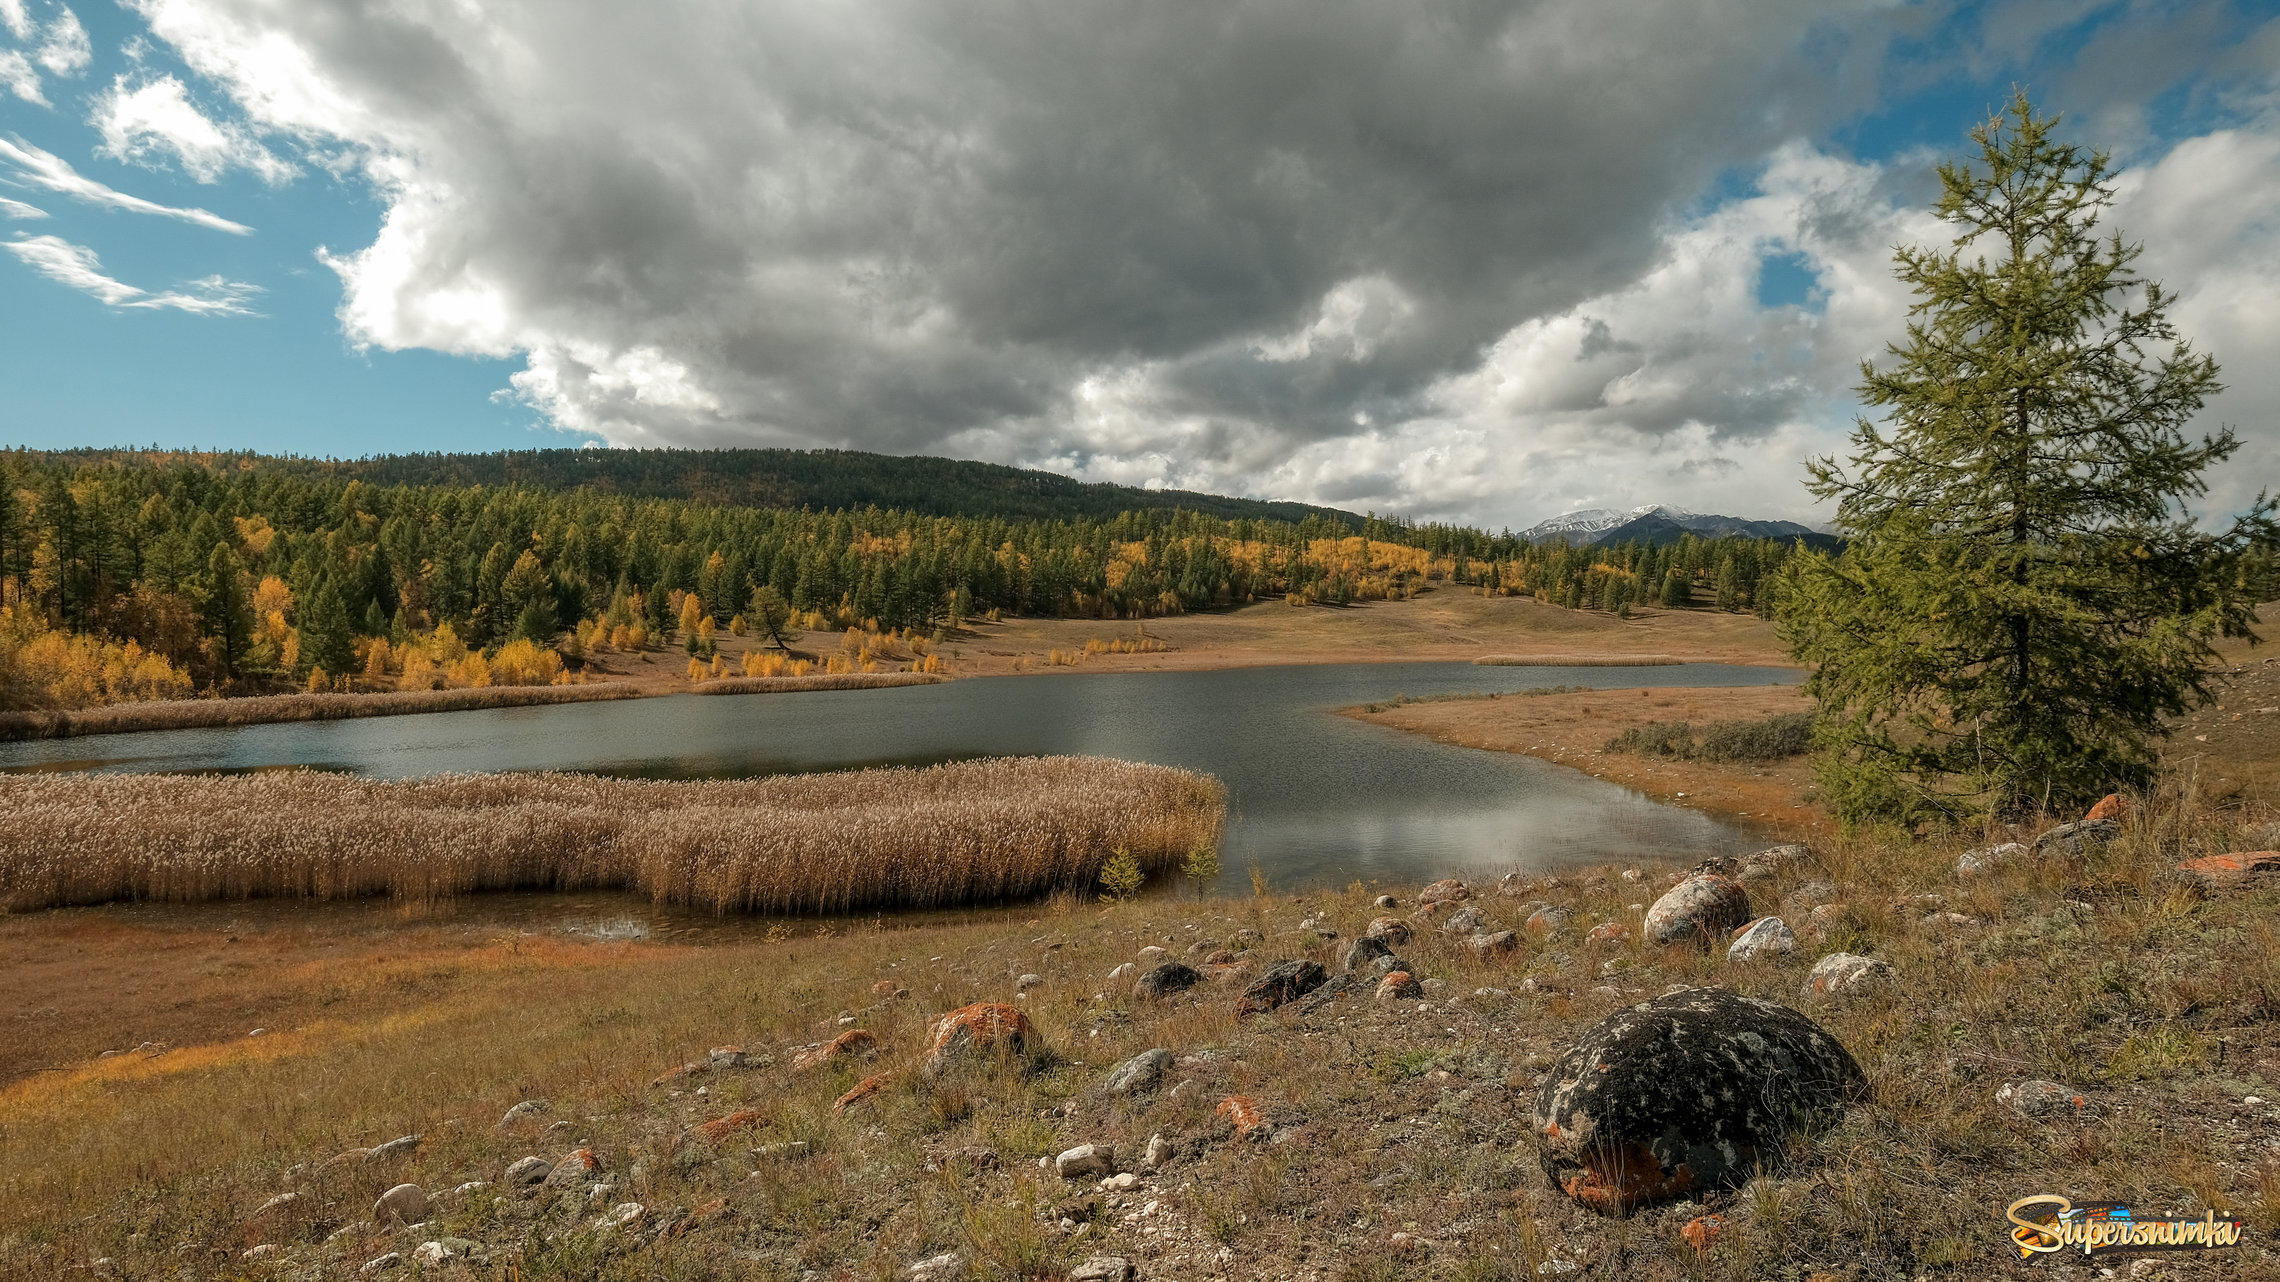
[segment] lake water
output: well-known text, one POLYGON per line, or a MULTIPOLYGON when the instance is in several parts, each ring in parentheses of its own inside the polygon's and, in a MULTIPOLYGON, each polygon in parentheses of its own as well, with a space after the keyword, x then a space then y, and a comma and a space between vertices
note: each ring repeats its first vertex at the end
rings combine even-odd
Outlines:
POLYGON ((1521 668, 1431 663, 1262 667, 1216 671, 1056 675, 981 679, 876 691, 664 698, 0 744, 0 770, 236 771, 305 765, 389 778, 453 771, 573 770, 655 778, 738 777, 880 765, 920 765, 995 755, 1092 754, 1185 767, 1216 775, 1230 791, 1222 854, 1226 890, 1247 890, 1246 870, 1255 864, 1277 889, 1372 880, 1395 884, 1614 860, 1682 862, 1752 847, 1748 831, 1535 758, 1454 747, 1333 714, 1334 709, 1396 696, 1519 690, 1559 685, 1620 689, 1651 685, 1767 685, 1799 680, 1794 670, 1704 664, 1627 668, 1521 668))

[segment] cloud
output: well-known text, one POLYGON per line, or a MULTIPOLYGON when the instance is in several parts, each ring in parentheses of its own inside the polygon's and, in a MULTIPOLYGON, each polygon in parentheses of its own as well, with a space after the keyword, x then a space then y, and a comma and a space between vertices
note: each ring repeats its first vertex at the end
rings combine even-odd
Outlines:
MULTIPOLYGON (((71 9, 58 3, 55 17, 45 25, 44 36, 37 48, 29 51, 0 49, 0 83, 22 100, 40 106, 49 105, 42 86, 40 67, 59 77, 73 77, 85 71, 92 59, 92 46, 84 29, 71 9)), ((18 41, 28 43, 43 33, 24 0, 0 0, 0 26, 18 41)))
POLYGON ((29 204, 0 196, 0 214, 12 219, 20 220, 43 219, 49 216, 45 211, 29 204))
POLYGON ((115 307, 156 310, 175 310, 204 315, 254 315, 248 303, 259 287, 214 276, 187 283, 189 292, 171 291, 155 294, 103 274, 95 251, 54 236, 23 237, 0 245, 40 274, 115 307))
MULTIPOLYGON (((1563 506, 1644 502, 1805 515, 1799 459, 1843 445, 1857 361, 1895 333, 1904 303, 1888 276, 1890 245, 1923 229, 1924 176, 1813 145, 1876 101, 1894 41, 1921 37, 1921 7, 1797 0, 1541 0, 1524 6, 1313 0, 944 6, 913 0, 739 5, 731 19, 703 0, 498 0, 481 6, 131 0, 196 78, 231 98, 251 137, 284 138, 361 174, 386 205, 376 236, 320 255, 342 282, 342 328, 358 344, 523 359, 512 386, 560 426, 625 445, 833 444, 1002 459, 1103 479, 1305 497, 1428 515, 1519 523, 1563 506), (1766 306, 1756 285, 1768 257, 1802 264, 1816 284, 1805 305, 1766 306), (1759 176, 1756 191, 1700 209, 1735 174, 1759 176)), ((2221 265, 2191 287, 2247 354, 2278 338, 2251 292, 2220 309, 2221 265)), ((1989 11, 2033 48, 2062 42, 2080 8, 2023 3, 1989 11)), ((2253 148, 2211 158, 2254 170, 2253 148)), ((2224 253, 2266 252, 2257 232, 2224 253)))
POLYGON ((124 161, 148 164, 167 154, 194 180, 211 184, 232 168, 248 169, 272 185, 286 181, 297 171, 272 153, 241 126, 215 123, 190 102, 185 86, 170 74, 130 87, 129 77, 121 75, 97 101, 88 120, 104 137, 99 152, 124 161))
POLYGON ((58 6, 58 16, 47 26, 45 39, 37 54, 37 61, 55 75, 66 77, 76 76, 87 68, 92 59, 92 49, 87 34, 74 13, 67 7, 58 6))
POLYGON ((36 28, 24 0, 0 0, 0 23, 17 41, 30 41, 36 28))
POLYGON ((4 85, 21 100, 38 105, 48 105, 42 90, 39 74, 29 57, 17 51, 0 49, 0 85, 4 85))
POLYGON ((80 174, 61 158, 28 143, 19 137, 0 139, 0 163, 11 165, 23 181, 91 203, 133 212, 181 220, 216 230, 244 235, 253 229, 201 209, 166 206, 120 192, 80 174))

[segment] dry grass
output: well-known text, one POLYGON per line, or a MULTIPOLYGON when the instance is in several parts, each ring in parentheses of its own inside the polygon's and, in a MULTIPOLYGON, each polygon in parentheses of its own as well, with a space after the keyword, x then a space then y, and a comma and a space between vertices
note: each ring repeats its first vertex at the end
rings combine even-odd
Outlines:
POLYGON ((717 910, 823 912, 997 901, 1089 885, 1114 847, 1125 846, 1151 871, 1172 868, 1193 847, 1216 840, 1225 797, 1216 781, 1186 771, 1093 758, 1010 759, 722 782, 647 782, 568 774, 444 776, 401 783, 297 771, 231 777, 87 774, 0 777, 0 909, 11 911, 125 900, 185 902, 272 897, 330 899, 377 895, 416 899, 511 889, 628 888, 662 903, 717 910))
POLYGON ((1548 655, 1489 655, 1476 658, 1473 663, 1480 666, 1607 667, 1662 666, 1676 665, 1685 661, 1666 655, 1548 655))
MULTIPOLYGON (((1534 898, 1572 907, 1573 925, 1492 962, 1430 933, 1400 950, 1435 987, 1425 1007, 1357 1000, 1237 1022, 1231 981, 1163 1005, 1137 1002, 1103 976, 1149 944, 1181 957, 1255 929, 1249 972, 1280 956, 1331 959, 1339 942, 1297 926, 1316 915, 1347 936, 1376 913, 1365 889, 1195 904, 1149 898, 1104 909, 1066 896, 1016 913, 844 920, 708 944, 583 943, 439 916, 397 921, 384 910, 291 947, 263 943, 294 928, 204 907, 143 927, 151 935, 198 932, 215 955, 260 948, 262 974, 305 983, 328 1003, 269 1032, 139 1056, 81 1060, 0 1089, 8 1215, 0 1233, 0 1273, 50 1278, 106 1255, 119 1276, 351 1276, 364 1260, 450 1235, 484 1244, 490 1264, 431 1271, 453 1279, 891 1278, 910 1260, 962 1250, 979 1278, 1052 1278, 1092 1254, 1129 1255, 1149 1278, 1534 1279, 1546 1258, 1585 1261, 1583 1276, 1682 1282, 1836 1277, 1855 1282, 2035 1276, 2003 1257, 2001 1206, 2043 1189, 2195 1214, 2207 1205, 2249 1216, 2249 1244, 2221 1258, 2164 1260, 2169 1278, 2273 1276, 2280 1200, 2273 1111, 2241 1105, 2280 1086, 2280 946, 2274 889, 2208 896, 2178 886, 2165 872, 2179 856, 2261 840, 2260 815, 2209 809, 2182 783, 2142 808, 2119 843, 2086 861, 1956 880, 1953 841, 1832 841, 1810 865, 1749 885, 1762 910, 1828 897, 1848 905, 1826 942, 1747 967, 1699 950, 1584 944, 1581 930, 1651 900, 1664 879, 1606 869, 1483 901, 1490 917, 1510 924, 1534 898), (1616 1222, 1580 1211, 1544 1182, 1524 1137, 1538 1075, 1590 1021, 1674 985, 1708 982, 1805 1008, 1860 1058, 1873 1089, 1838 1127, 1798 1141, 1786 1164, 1717 1203, 1730 1228, 1701 1256, 1677 1232, 1700 1207, 1664 1207, 1616 1222), (930 1015, 973 1000, 1020 1000, 1059 1059, 1032 1077, 1000 1070, 930 1083, 914 1072, 930 1015), (651 1230, 674 1212, 720 1203, 718 1217, 680 1236, 599 1234, 588 1194, 501 1197, 500 1171, 527 1153, 553 1159, 580 1145, 602 1155, 603 1203, 640 1202, 651 1230), (1053 1177, 1035 1159, 1093 1141, 1130 1154, 1161 1132, 1177 1158, 1128 1196, 1053 1177), (1885 958, 1902 983, 1870 1000, 1808 1004, 1797 992, 1816 955, 1843 947, 1885 958), (2031 1075, 2071 1084, 2100 1109, 2096 1121, 2033 1123, 1994 1103, 2002 1081, 2031 1075), (471 1179, 493 1187, 442 1201, 418 1235, 358 1225, 379 1191, 402 1180, 445 1191, 471 1179), (1096 1092, 1106 1066, 1152 1046, 1183 1056, 1162 1091, 1124 1100, 1096 1092), (795 1071, 791 1053, 851 1026, 877 1034, 879 1055, 795 1071), (656 1076, 727 1042, 768 1057, 760 1067, 649 1085, 656 1076), (1278 1138, 1244 1143, 1213 1115, 1219 1098, 1254 1096, 1278 1138), (709 1151, 676 1146, 691 1125, 749 1110, 747 1128, 709 1151), (353 1151, 409 1133, 426 1136, 415 1152, 367 1163, 353 1151), (868 1073, 894 1084, 843 1112, 830 1103, 868 1073), (498 1125, 509 1105, 538 1096, 552 1107, 526 1124, 498 1125), (1977 921, 1928 927, 1924 894, 1977 921), (235 1263, 260 1242, 289 1253, 280 1266, 235 1263), (1059 1217, 1090 1195, 1090 1224, 1064 1231, 1059 1217), (254 1210, 286 1190, 300 1199, 259 1217, 254 1210)), ((148 921, 155 909, 97 909, 0 921, 0 964, 58 953, 88 920, 148 921)), ((182 955, 104 954, 112 988, 165 986, 182 955)), ((36 1038, 60 995, 14 983, 0 1001, 18 1038, 36 1038)), ((122 1020, 115 1045, 153 1035, 122 1020)))
POLYGON ((925 673, 900 672, 896 673, 850 673, 795 676, 727 678, 712 680, 691 687, 689 692, 706 695, 756 694, 873 689, 936 684, 949 678, 925 673))
POLYGON ((275 722, 312 721, 635 698, 651 692, 618 682, 581 685, 518 687, 508 686, 367 693, 289 694, 220 699, 176 700, 130 703, 70 711, 0 711, 0 741, 10 741, 161 730, 232 727, 275 722))

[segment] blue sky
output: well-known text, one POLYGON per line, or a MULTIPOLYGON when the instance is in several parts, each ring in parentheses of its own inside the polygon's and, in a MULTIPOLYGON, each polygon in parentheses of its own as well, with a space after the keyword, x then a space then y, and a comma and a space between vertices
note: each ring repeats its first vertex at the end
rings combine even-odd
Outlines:
POLYGON ((1067 19, 1015 5, 746 6, 495 3, 474 9, 225 0, 0 0, 0 249, 0 445, 152 445, 337 455, 567 445, 827 445, 998 459, 1098 479, 1255 493, 1507 524, 1571 507, 1657 502, 1806 516, 1797 460, 1842 445, 1855 366, 1895 331, 1900 297, 1879 277, 1893 241, 1928 236, 1929 166, 2020 83, 2131 172, 2115 213, 2186 302, 2181 317, 2234 375, 2214 414, 2252 439, 2242 475, 2272 471, 2280 388, 2254 367, 2280 338, 2280 317, 2257 297, 2280 255, 2270 196, 2280 189, 2280 9, 2241 3, 1651 5, 1551 0, 1492 16, 1433 5, 1104 5, 1067 19))

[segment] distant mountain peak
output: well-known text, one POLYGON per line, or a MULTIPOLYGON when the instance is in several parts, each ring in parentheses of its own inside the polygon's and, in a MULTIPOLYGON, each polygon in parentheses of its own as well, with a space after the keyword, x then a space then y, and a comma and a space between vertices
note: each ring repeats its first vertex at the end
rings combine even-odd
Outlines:
POLYGON ((1578 545, 1633 542, 1660 544, 1674 542, 1688 532, 1704 537, 1803 538, 1818 546, 1835 542, 1827 532, 1787 520, 1763 520, 1694 512, 1675 505, 1657 503, 1621 510, 1602 508, 1581 509, 1543 520, 1521 532, 1521 536, 1535 543, 1562 540, 1578 545))

